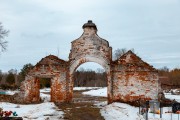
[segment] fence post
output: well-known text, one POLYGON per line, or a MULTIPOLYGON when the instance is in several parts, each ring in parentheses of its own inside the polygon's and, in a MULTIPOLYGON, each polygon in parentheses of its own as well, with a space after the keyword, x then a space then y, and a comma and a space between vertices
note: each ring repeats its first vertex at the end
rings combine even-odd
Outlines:
POLYGON ((147 100, 146 102, 146 120, 148 120, 148 106, 149 102, 147 100))
POLYGON ((140 107, 141 106, 140 103, 140 97, 138 101, 139 105, 139 114, 141 114, 140 107))
POLYGON ((161 99, 160 102, 160 118, 162 118, 162 108, 161 99))

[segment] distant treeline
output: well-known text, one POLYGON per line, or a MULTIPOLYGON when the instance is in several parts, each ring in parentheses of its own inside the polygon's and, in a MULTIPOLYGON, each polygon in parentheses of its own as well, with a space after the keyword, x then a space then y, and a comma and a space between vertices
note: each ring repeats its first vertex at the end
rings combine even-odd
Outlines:
MULTIPOLYGON (((78 87, 82 86, 87 87, 102 87, 107 86, 107 77, 106 72, 102 69, 98 69, 95 71, 88 69, 81 68, 76 71, 75 72, 73 76, 74 84, 74 86, 78 87)), ((23 80, 24 80, 26 75, 28 72, 33 66, 32 64, 26 64, 24 66, 18 74, 17 70, 12 69, 10 70, 6 73, 2 73, 0 69, 0 87, 5 89, 14 88, 18 88, 23 80)), ((162 67, 164 68, 158 70, 160 78, 164 78, 160 80, 165 83, 171 87, 173 88, 175 87, 179 87, 180 85, 180 68, 177 68, 170 70, 166 67, 162 67)), ((50 87, 51 81, 50 79, 45 78, 41 78, 40 80, 40 84, 42 88, 45 87, 50 87)))
POLYGON ((26 75, 33 66, 33 65, 29 63, 25 65, 24 65, 20 72, 18 73, 16 69, 13 69, 9 70, 7 73, 3 73, 0 69, 0 87, 3 89, 16 89, 20 86, 21 82, 25 80, 25 77, 26 75))
POLYGON ((166 80, 166 83, 173 86, 178 86, 176 87, 180 86, 180 68, 177 68, 170 70, 166 67, 161 68, 163 69, 159 69, 159 76, 162 77, 167 78, 163 80, 166 80))
POLYGON ((77 87, 83 86, 84 87, 103 87, 107 86, 107 78, 106 71, 105 73, 102 69, 101 72, 96 72, 92 70, 88 70, 80 69, 81 70, 77 70, 74 75, 73 78, 74 76, 74 86, 77 87))
MULTIPOLYGON (((75 71, 73 76, 74 80, 74 86, 94 87, 103 87, 107 86, 107 78, 106 74, 103 69, 98 68, 96 71, 89 69, 80 68, 79 70, 75 71)), ((0 69, 0 88, 5 89, 15 89, 19 87, 21 83, 21 82, 25 80, 25 77, 28 72, 33 66, 32 64, 28 64, 24 65, 24 66, 18 74, 17 70, 13 69, 10 70, 6 73, 2 73, 0 69)), ((40 86, 41 88, 46 87, 50 87, 51 85, 51 79, 47 78, 40 78, 40 86)))

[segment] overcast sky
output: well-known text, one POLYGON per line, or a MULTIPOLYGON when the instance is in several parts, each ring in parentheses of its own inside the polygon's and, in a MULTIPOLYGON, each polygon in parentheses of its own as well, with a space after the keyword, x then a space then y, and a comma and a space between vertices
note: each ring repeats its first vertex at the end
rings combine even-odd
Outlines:
MULTIPOLYGON (((0 21, 6 29, 10 30, 9 36, 5 39, 8 41, 8 50, 0 55, 0 70, 5 72, 11 69, 16 69, 19 71, 25 64, 30 63, 34 64, 34 65, 44 57, 50 54, 57 55, 60 59, 68 60, 68 58, 71 46, 71 41, 79 37, 83 33, 82 25, 90 19, 97 25, 99 36, 109 41, 110 46, 113 48, 113 51, 118 48, 125 48, 130 49, 134 48, 136 54, 145 61, 157 68, 161 68, 164 66, 171 68, 180 67, 180 0, 103 0, 31 0, 0 0, 0 21)), ((92 64, 88 64, 87 66, 92 66, 92 64)))

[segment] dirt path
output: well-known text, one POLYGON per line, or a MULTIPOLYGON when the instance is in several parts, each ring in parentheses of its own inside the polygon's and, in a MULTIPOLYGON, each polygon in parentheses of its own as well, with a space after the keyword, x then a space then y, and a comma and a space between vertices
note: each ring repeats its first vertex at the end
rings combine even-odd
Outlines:
MULTIPOLYGON (((85 90, 83 91, 74 91, 73 100, 71 103, 66 103, 56 104, 59 108, 59 109, 65 113, 63 119, 68 120, 104 120, 100 113, 100 108, 99 108, 95 105, 93 105, 100 102, 104 102, 108 100, 107 99, 106 97, 99 97, 84 95, 81 93, 86 91, 85 90)), ((18 101, 14 101, 13 96, 9 95, 0 95, 0 102, 5 102, 3 101, 10 102, 16 103, 18 101)), ((49 94, 49 92, 44 92, 44 94, 49 94)))
POLYGON ((74 91, 73 102, 68 104, 62 103, 64 104, 59 104, 58 107, 63 110, 65 114, 64 117, 65 120, 104 120, 100 113, 100 109, 96 106, 93 104, 100 102, 106 101, 108 99, 104 97, 97 97, 85 95, 84 95, 81 93, 85 91, 74 91))

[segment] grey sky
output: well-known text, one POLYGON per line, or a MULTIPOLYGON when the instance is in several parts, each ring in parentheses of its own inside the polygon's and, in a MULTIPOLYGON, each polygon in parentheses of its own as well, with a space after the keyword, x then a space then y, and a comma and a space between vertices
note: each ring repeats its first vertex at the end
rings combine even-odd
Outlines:
MULTIPOLYGON (((90 19, 97 25, 99 36, 109 41, 110 47, 112 45, 113 51, 118 48, 125 48, 129 49, 134 48, 136 53, 145 61, 152 65, 156 68, 160 68, 164 66, 171 68, 180 67, 180 0, 103 0, 78 0, 74 1, 70 0, 0 0, 0 20, 5 28, 10 30, 10 35, 5 39, 9 42, 8 47, 8 51, 1 54, 0 57, 0 69, 5 72, 13 68, 19 70, 23 67, 24 64, 29 63, 35 64, 45 56, 51 54, 58 55, 60 59, 68 60, 68 57, 72 41, 80 36, 83 32, 82 25, 90 19)), ((92 66, 91 64, 86 66, 92 66)))

